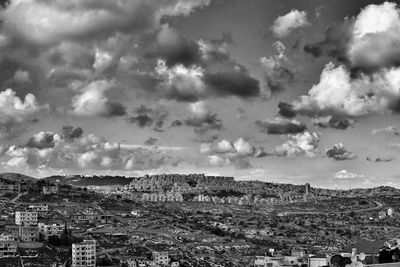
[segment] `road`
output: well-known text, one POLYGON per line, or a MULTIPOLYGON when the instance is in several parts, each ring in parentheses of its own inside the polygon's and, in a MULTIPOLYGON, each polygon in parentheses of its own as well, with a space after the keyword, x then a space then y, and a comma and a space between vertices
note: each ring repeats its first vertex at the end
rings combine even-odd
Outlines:
POLYGON ((290 215, 312 215, 335 214, 340 214, 353 212, 356 213, 361 213, 370 211, 379 210, 383 207, 383 204, 381 202, 375 201, 376 206, 374 207, 367 208, 355 210, 341 211, 332 212, 324 211, 297 211, 281 212, 277 214, 281 214, 285 216, 290 215))

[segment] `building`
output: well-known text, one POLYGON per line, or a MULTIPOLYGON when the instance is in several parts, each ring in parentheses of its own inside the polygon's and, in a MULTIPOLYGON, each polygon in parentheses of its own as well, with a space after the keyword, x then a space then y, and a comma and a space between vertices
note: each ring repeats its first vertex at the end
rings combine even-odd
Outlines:
POLYGON ((48 205, 46 204, 42 204, 38 205, 29 205, 28 209, 30 210, 28 211, 41 212, 47 212, 48 210, 48 205))
POLYGON ((37 212, 21 211, 16 211, 15 214, 15 224, 18 225, 37 225, 38 221, 38 214, 37 212))
POLYGON ((63 224, 52 224, 38 223, 38 227, 39 233, 43 235, 47 240, 49 236, 56 236, 60 237, 64 231, 65 229, 65 225, 63 224))
POLYGON ((45 195, 58 194, 58 184, 55 185, 43 186, 42 191, 43 194, 45 195))
POLYGON ((4 234, 0 235, 0 258, 9 257, 15 257, 17 254, 17 241, 10 235, 2 235, 4 234))
POLYGON ((310 257, 308 260, 308 266, 311 267, 317 267, 328 266, 328 261, 325 255, 315 255, 317 256, 310 257))
POLYGON ((305 194, 307 195, 311 193, 311 185, 308 183, 306 183, 305 186, 305 194))
POLYGON ((20 183, 15 182, 0 178, 0 195, 2 195, 8 193, 14 193, 19 194, 21 191, 21 187, 20 183))
POLYGON ((72 267, 95 267, 96 265, 96 240, 85 240, 81 243, 77 244, 72 244, 72 267))
POLYGON ((390 207, 389 206, 387 213, 387 214, 389 217, 393 217, 394 215, 394 209, 390 207))
POLYGON ((6 233, 13 237, 14 239, 19 240, 25 242, 33 242, 37 240, 39 235, 38 234, 38 227, 35 225, 6 225, 5 228, 6 233))
POLYGON ((168 265, 169 263, 169 257, 168 252, 162 251, 164 252, 153 252, 153 259, 156 264, 164 265, 168 265))

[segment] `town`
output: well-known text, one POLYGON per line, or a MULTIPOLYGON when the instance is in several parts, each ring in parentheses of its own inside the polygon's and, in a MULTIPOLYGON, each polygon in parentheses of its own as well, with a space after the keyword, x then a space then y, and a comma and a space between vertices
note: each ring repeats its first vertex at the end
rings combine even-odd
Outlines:
POLYGON ((398 251, 399 209, 400 190, 388 187, 346 190, 333 190, 314 188, 309 184, 299 185, 267 183, 256 181, 237 181, 232 177, 206 176, 202 174, 181 175, 175 174, 156 175, 133 178, 72 176, 68 177, 58 176, 36 179, 21 174, 5 173, 0 176, 0 207, 1 211, 0 232, 0 266, 130 266, 303 266, 316 267, 330 265, 339 255, 346 264, 356 257, 356 261, 368 265, 398 261, 394 256, 387 257, 385 252, 398 251))

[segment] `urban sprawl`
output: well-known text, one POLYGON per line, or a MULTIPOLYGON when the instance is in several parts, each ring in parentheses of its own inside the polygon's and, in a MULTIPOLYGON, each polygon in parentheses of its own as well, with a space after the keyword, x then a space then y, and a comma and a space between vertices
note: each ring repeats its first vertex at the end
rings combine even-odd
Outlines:
POLYGON ((400 267, 400 237, 399 230, 400 190, 390 187, 363 189, 335 190, 314 188, 309 184, 299 185, 272 183, 256 181, 237 181, 232 177, 208 176, 201 174, 180 175, 176 174, 155 175, 131 178, 106 176, 53 176, 41 179, 13 173, 0 174, 0 266, 51 266, 55 267, 112 266, 138 267, 157 266, 223 266, 314 267, 328 266, 343 267, 381 266, 400 267))

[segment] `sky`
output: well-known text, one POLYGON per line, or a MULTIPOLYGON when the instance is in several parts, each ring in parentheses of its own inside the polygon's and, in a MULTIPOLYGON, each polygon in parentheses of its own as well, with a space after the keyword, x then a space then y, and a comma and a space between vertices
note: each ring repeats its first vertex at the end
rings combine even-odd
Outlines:
POLYGON ((349 188, 385 185, 400 187, 400 7, 394 2, 377 1, 319 0, 114 0, 13 0, 0 3, 0 171, 24 173, 36 177, 58 174, 99 174, 134 176, 163 173, 204 173, 210 175, 233 176, 237 179, 300 184, 308 182, 313 186, 332 188, 349 188))

